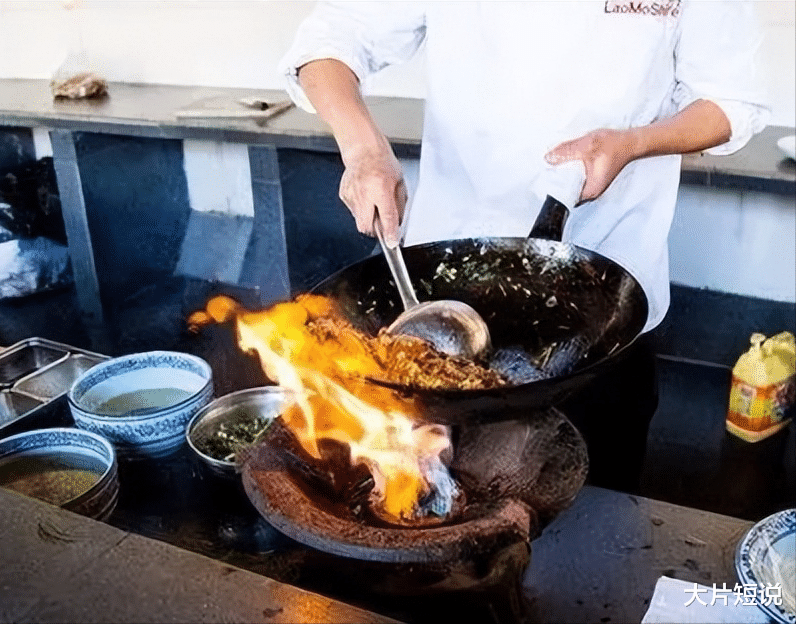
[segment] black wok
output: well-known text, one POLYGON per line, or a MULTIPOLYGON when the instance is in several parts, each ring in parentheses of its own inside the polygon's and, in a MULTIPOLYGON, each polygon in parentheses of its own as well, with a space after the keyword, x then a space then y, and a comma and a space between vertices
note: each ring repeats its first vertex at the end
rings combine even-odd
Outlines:
MULTIPOLYGON (((446 424, 484 422, 518 418, 558 403, 575 390, 593 379, 625 352, 642 331, 648 312, 647 299, 638 282, 620 265, 596 253, 559 240, 567 214, 566 207, 549 197, 529 237, 448 240, 404 248, 405 260, 419 299, 456 299, 471 305, 488 323, 495 352, 526 353, 534 362, 542 362, 561 345, 580 344, 577 358, 563 373, 535 381, 513 383, 500 388, 485 390, 434 390, 396 385, 392 386, 423 401, 428 419, 446 424)), ((340 303, 344 314, 356 327, 373 335, 392 322, 403 309, 383 255, 366 258, 328 277, 312 290, 332 297, 340 303)))

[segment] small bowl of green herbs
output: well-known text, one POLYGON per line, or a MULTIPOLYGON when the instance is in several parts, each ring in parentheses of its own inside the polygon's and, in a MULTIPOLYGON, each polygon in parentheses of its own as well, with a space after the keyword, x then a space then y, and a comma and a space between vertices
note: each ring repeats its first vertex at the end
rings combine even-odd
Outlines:
POLYGON ((186 437, 189 446, 198 458, 215 473, 222 476, 234 476, 236 471, 236 456, 240 451, 257 442, 262 434, 288 404, 288 392, 278 386, 265 386, 230 393, 213 401, 197 412, 186 428, 186 437))

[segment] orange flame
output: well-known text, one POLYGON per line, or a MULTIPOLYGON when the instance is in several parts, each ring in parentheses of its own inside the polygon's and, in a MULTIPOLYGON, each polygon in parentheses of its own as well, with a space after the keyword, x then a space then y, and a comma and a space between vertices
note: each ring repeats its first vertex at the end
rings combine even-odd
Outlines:
POLYGON ((319 338, 310 325, 314 320, 333 319, 342 323, 332 300, 316 295, 304 295, 291 302, 277 304, 265 311, 253 312, 242 309, 235 301, 223 296, 210 299, 205 311, 196 313, 188 320, 193 326, 235 319, 239 345, 243 351, 256 353, 268 378, 295 394, 297 402, 282 414, 283 421, 291 430, 307 453, 319 459, 318 441, 328 439, 349 445, 351 464, 365 464, 374 478, 374 490, 385 513, 396 518, 411 519, 416 511, 418 501, 429 489, 422 468, 450 446, 447 428, 422 423, 420 408, 415 401, 399 396, 391 390, 369 382, 368 377, 384 377, 384 371, 374 353, 379 348, 374 340, 348 326, 345 331, 336 331, 319 338))

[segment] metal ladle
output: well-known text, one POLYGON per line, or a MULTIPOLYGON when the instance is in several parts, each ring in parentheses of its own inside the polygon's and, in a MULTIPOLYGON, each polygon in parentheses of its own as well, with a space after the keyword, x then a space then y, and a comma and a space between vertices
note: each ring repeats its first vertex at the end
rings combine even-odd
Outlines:
POLYGON ((389 248, 385 241, 377 209, 374 218, 374 228, 405 309, 388 328, 388 333, 409 335, 426 340, 437 350, 448 355, 474 359, 483 358, 491 348, 491 341, 488 328, 482 317, 470 306, 457 300, 439 300, 420 303, 412 286, 400 247, 389 248))

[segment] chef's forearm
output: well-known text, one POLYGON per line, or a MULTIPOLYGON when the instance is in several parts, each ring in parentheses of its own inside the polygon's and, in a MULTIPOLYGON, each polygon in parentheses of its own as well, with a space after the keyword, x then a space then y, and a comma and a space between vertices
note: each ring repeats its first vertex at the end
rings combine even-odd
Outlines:
POLYGON ((386 140, 376 125, 362 97, 358 79, 348 66, 334 59, 321 59, 306 64, 299 69, 298 79, 306 95, 320 116, 330 127, 340 150, 344 162, 356 152, 373 148, 384 149, 386 140))
POLYGON ((672 117, 658 121, 650 125, 633 129, 634 158, 675 154, 681 154, 702 151, 727 142, 731 136, 731 128, 729 120, 719 106, 709 100, 697 100, 672 117))

